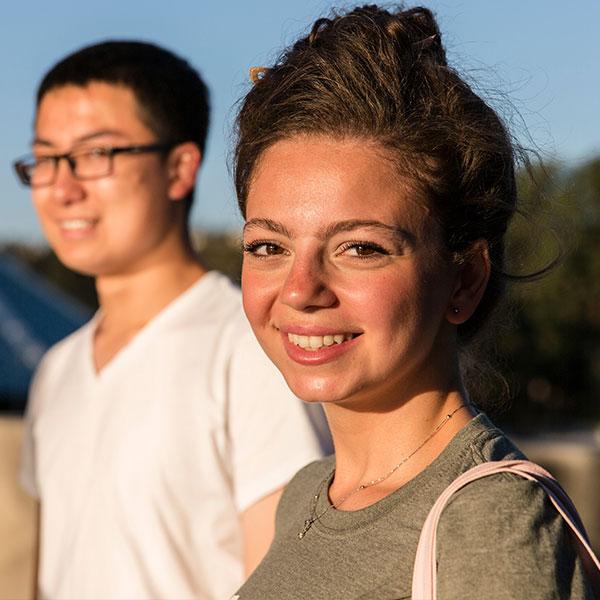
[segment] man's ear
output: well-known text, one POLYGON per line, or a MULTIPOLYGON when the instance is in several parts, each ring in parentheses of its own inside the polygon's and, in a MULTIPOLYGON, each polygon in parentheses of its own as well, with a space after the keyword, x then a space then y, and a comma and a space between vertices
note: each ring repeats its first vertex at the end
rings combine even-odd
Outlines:
POLYGON ((463 262, 457 267, 457 276, 454 289, 446 313, 446 319, 451 323, 457 325, 464 323, 472 316, 480 302, 488 282, 491 269, 488 244, 484 239, 475 241, 466 253, 463 262))
POLYGON ((201 161, 201 154, 197 145, 192 142, 185 142, 174 147, 170 152, 168 158, 169 180, 169 198, 173 201, 179 201, 187 197, 190 192, 195 186, 197 174, 201 161))

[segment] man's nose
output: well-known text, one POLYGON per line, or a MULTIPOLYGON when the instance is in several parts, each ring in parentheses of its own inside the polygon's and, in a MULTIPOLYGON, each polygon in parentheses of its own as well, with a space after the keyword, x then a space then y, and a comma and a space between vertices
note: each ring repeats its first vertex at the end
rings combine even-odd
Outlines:
POLYGON ((331 279, 323 262, 316 257, 296 257, 288 273, 280 294, 281 299, 283 303, 297 310, 305 311, 333 307, 337 301, 337 297, 331 286, 331 279))
POLYGON ((74 174, 74 164, 66 158, 61 158, 56 165, 56 174, 54 183, 52 185, 52 196, 57 202, 66 203, 76 202, 82 200, 85 195, 85 190, 82 182, 77 179, 74 174))

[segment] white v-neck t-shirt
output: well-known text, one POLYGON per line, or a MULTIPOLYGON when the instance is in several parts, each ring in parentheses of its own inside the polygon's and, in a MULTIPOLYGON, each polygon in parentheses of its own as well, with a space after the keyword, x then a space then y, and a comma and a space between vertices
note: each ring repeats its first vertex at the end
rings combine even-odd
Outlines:
POLYGON ((176 598, 227 599, 243 581, 242 546, 239 513, 286 483, 299 468, 320 455, 319 442, 301 402, 292 396, 282 378, 257 345, 242 311, 239 291, 222 275, 211 271, 157 315, 97 374, 91 356, 93 336, 98 317, 52 348, 45 356, 34 378, 28 410, 28 431, 23 450, 22 483, 31 494, 41 499, 41 544, 39 586, 41 596, 56 599, 176 598))

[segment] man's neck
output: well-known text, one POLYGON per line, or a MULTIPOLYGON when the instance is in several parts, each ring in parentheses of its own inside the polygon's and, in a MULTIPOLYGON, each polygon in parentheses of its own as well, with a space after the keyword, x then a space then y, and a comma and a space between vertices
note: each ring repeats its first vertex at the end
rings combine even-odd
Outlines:
POLYGON ((190 252, 184 256, 162 261, 152 266, 125 274, 100 276, 95 281, 101 308, 101 318, 95 333, 94 344, 94 361, 98 372, 154 317, 198 280, 206 271, 190 252))

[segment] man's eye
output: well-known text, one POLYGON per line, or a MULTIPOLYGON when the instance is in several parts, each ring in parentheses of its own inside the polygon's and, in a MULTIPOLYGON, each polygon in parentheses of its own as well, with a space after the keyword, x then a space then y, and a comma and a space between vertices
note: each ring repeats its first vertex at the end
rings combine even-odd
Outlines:
POLYGON ((92 161, 96 159, 104 159, 108 155, 110 151, 106 148, 97 147, 99 148, 92 148, 80 151, 81 152, 73 153, 73 158, 77 160, 92 161))
POLYGON ((107 155, 110 151, 108 148, 98 147, 94 148, 92 148, 82 153, 91 156, 103 156, 107 155))
POLYGON ((54 160, 52 156, 38 156, 33 158, 33 162, 34 166, 37 166, 46 164, 54 162, 54 160))
POLYGON ((244 244, 243 249, 244 253, 251 254, 255 256, 262 257, 273 256, 283 254, 284 252, 283 248, 277 244, 270 242, 265 242, 260 241, 244 244))

